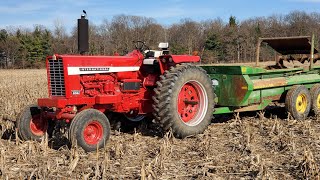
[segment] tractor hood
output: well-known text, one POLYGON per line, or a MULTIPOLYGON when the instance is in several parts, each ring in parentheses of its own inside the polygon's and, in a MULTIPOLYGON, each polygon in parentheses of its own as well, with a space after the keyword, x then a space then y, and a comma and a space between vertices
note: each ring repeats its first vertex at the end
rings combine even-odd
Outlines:
POLYGON ((124 56, 95 56, 75 55, 60 55, 56 54, 52 56, 48 56, 47 59, 48 60, 56 59, 57 60, 59 59, 63 61, 64 66, 69 67, 106 67, 113 66, 111 67, 124 66, 140 66, 144 57, 141 53, 137 51, 134 51, 124 56))

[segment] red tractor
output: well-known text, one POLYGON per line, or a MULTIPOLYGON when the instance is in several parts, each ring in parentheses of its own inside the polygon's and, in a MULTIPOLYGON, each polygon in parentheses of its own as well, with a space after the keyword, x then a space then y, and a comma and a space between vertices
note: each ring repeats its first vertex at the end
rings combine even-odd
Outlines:
POLYGON ((18 136, 23 140, 39 140, 58 122, 63 122, 67 124, 70 143, 75 142, 86 151, 92 151, 104 147, 110 135, 110 124, 107 117, 108 113, 122 113, 131 121, 141 121, 145 116, 154 117, 165 130, 171 129, 175 136, 181 138, 203 132, 210 123, 212 118, 214 103, 214 95, 211 80, 202 68, 189 64, 201 61, 199 56, 179 55, 173 55, 169 54, 167 43, 160 43, 161 55, 155 58, 155 51, 147 51, 148 47, 141 41, 136 42, 136 49, 124 56, 91 56, 83 55, 88 49, 88 20, 83 15, 78 21, 78 47, 81 55, 55 55, 47 57, 46 62, 49 94, 49 98, 38 99, 38 104, 26 107, 17 119, 18 136))

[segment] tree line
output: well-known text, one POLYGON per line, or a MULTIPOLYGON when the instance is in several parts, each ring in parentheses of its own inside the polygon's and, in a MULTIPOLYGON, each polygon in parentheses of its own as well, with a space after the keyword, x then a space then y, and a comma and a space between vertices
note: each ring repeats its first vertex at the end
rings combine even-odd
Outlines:
MULTIPOLYGON (((316 48, 320 43, 319 39, 320 29, 320 13, 308 13, 301 11, 295 11, 285 15, 274 15, 267 17, 256 17, 240 21, 232 15, 227 22, 219 18, 211 19, 199 22, 189 19, 182 19, 180 22, 167 26, 157 23, 155 19, 151 18, 138 16, 120 15, 114 16, 110 21, 106 20, 99 25, 90 23, 89 35, 90 39, 90 46, 88 54, 93 55, 111 55, 118 53, 123 55, 130 51, 134 48, 133 41, 138 40, 145 41, 148 46, 152 49, 157 49, 158 42, 169 42, 171 52, 174 54, 192 54, 196 51, 201 55, 203 63, 238 62, 247 62, 254 61, 256 44, 259 37, 269 37, 311 35, 313 32, 316 36, 316 48)), ((8 28, 0 30, 0 68, 39 68, 44 67, 46 56, 54 53, 63 54, 77 54, 77 29, 75 26, 72 31, 68 32, 63 24, 56 20, 54 28, 49 29, 41 25, 35 25, 33 29, 21 28, 8 28)), ((273 50, 267 47, 263 47, 261 53, 262 60, 272 60, 274 55, 273 50)))

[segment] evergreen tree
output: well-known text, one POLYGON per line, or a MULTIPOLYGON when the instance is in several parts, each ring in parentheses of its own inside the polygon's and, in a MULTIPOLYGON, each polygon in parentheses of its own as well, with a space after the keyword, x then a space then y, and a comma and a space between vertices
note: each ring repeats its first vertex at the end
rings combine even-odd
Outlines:
POLYGON ((217 35, 215 34, 210 34, 208 38, 206 39, 205 44, 205 50, 211 51, 216 57, 220 60, 224 59, 225 53, 223 45, 220 41, 217 35))
POLYGON ((229 19, 229 25, 230 27, 234 27, 237 26, 236 17, 234 16, 230 16, 229 19))

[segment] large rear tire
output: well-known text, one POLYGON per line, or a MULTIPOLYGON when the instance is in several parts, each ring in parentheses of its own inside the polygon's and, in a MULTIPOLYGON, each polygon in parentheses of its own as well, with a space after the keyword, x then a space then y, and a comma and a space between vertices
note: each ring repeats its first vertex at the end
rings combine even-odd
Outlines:
POLYGON ((110 124, 108 118, 101 112, 95 109, 87 109, 78 113, 73 119, 70 125, 69 132, 69 138, 72 144, 73 143, 77 143, 77 145, 81 146, 86 152, 95 151, 97 148, 100 149, 104 147, 110 136, 110 124))
POLYGON ((41 108, 36 105, 30 105, 26 107, 22 110, 22 111, 18 117, 16 122, 17 126, 18 135, 20 139, 25 141, 30 140, 32 140, 41 141, 42 137, 47 133, 48 127, 48 120, 43 118, 41 115, 41 108))
POLYGON ((304 120, 308 115, 310 111, 311 107, 311 96, 309 91, 305 86, 301 85, 295 85, 289 90, 286 96, 285 102, 285 106, 287 110, 292 116, 294 118, 297 120, 304 120))
POLYGON ((178 65, 165 72, 165 74, 161 76, 161 80, 157 84, 158 86, 155 90, 155 96, 153 97, 154 103, 153 107, 154 109, 154 116, 160 123, 165 130, 172 129, 174 135, 179 138, 183 138, 192 135, 203 133, 211 122, 214 108, 214 99, 215 97, 212 86, 212 82, 204 70, 199 67, 187 64, 178 65))

